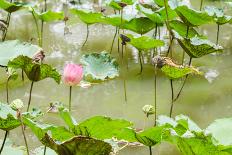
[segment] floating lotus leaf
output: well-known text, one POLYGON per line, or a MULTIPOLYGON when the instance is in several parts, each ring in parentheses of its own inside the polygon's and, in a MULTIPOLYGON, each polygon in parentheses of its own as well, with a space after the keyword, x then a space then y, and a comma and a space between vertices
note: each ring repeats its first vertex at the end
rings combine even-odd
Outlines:
POLYGON ((90 82, 97 82, 115 78, 115 77, 119 76, 119 66, 115 59, 111 57, 109 53, 105 52, 100 52, 102 53, 97 53, 87 54, 83 55, 81 59, 81 63, 83 64, 84 70, 84 79, 90 82))
POLYGON ((201 74, 198 70, 193 67, 185 66, 178 65, 173 62, 170 58, 166 57, 157 57, 156 59, 155 57, 155 62, 153 63, 157 64, 157 65, 162 71, 165 75, 171 79, 177 79, 185 76, 189 74, 201 74))
POLYGON ((176 20, 173 20, 169 22, 170 28, 178 33, 181 37, 185 38, 187 35, 189 39, 190 38, 194 38, 193 37, 197 36, 201 37, 200 36, 196 30, 194 28, 190 27, 188 31, 188 36, 187 34, 187 29, 188 29, 186 25, 180 21, 176 20))
POLYGON ((25 6, 29 5, 26 3, 16 2, 12 3, 7 1, 8 0, 0 0, 0 8, 10 13, 16 12, 17 11, 25 6))
POLYGON ((151 20, 158 25, 161 25, 159 26, 163 25, 164 22, 162 18, 159 13, 154 12, 152 9, 150 9, 146 8, 141 5, 137 5, 137 9, 141 12, 147 17, 151 20))
POLYGON ((111 145, 103 141, 94 139, 89 137, 77 136, 76 136, 64 127, 51 125, 46 125, 37 123, 29 119, 24 119, 24 123, 31 128, 33 132, 37 137, 45 146, 49 147, 59 154, 61 155, 65 154, 74 155, 83 155, 88 154, 105 155, 109 155, 112 150, 112 149, 111 145))
POLYGON ((0 57, 0 66, 7 66, 7 63, 11 60, 15 58, 20 55, 28 56, 29 57, 33 57, 33 56, 43 50, 39 47, 39 46, 24 42, 24 43, 17 40, 11 40, 9 41, 5 41, 0 43, 0 50, 1 48, 0 57))
POLYGON ((179 38, 178 41, 181 46, 190 57, 197 58, 210 54, 210 53, 221 52, 223 51, 223 48, 220 46, 213 43, 206 39, 202 39, 196 36, 197 37, 190 38, 192 39, 187 39, 179 38))
POLYGON ((102 13, 98 13, 87 10, 73 9, 69 10, 75 15, 77 15, 80 19, 80 20, 89 25, 92 24, 98 23, 103 21, 104 19, 104 17, 102 13))
POLYGON ((232 118, 223 118, 225 119, 220 119, 216 120, 211 124, 210 124, 206 130, 208 134, 209 133, 212 134, 213 138, 216 139, 215 144, 218 145, 224 145, 226 146, 231 145, 232 147, 232 132, 231 134, 232 128, 232 118))
POLYGON ((127 34, 126 37, 128 37, 130 41, 126 42, 130 44, 139 50, 139 51, 152 49, 152 48, 164 46, 164 42, 163 41, 154 39, 150 37, 146 36, 139 37, 137 38, 130 34, 127 34))
POLYGON ((162 127, 153 127, 151 128, 146 130, 140 133, 137 133, 136 135, 136 139, 141 143, 147 146, 153 146, 158 144, 162 141, 162 137, 164 130, 164 128, 162 127))
POLYGON ((47 22, 57 21, 65 19, 64 18, 64 13, 62 12, 54 12, 50 10, 47 11, 42 13, 41 13, 34 11, 35 15, 41 20, 47 22))
POLYGON ((21 55, 11 61, 9 61, 8 66, 17 69, 21 69, 25 72, 27 76, 30 80, 35 82, 40 81, 47 78, 51 78, 55 80, 58 83, 60 83, 61 77, 61 75, 57 72, 58 71, 50 66, 51 65, 45 64, 40 64, 33 61, 34 60, 26 56, 23 56, 21 55))
MULTIPOLYGON (((21 123, 19 119, 18 118, 17 112, 10 107, 10 106, 6 104, 0 103, 0 129, 5 131, 9 131, 15 128, 16 128, 21 125, 21 123)), ((42 115, 40 111, 37 110, 32 112, 23 113, 22 116, 25 117, 33 119, 41 115, 42 115)))
POLYGON ((214 20, 217 24, 222 25, 228 23, 232 20, 232 17, 230 16, 225 15, 223 9, 220 9, 213 6, 207 6, 206 5, 205 10, 209 15, 214 17, 214 20))
POLYGON ((213 17, 208 14, 208 13, 201 11, 197 11, 188 7, 184 5, 182 6, 178 6, 175 10, 180 18, 181 18, 182 21, 189 26, 199 26, 205 24, 207 24, 213 22, 213 17))
POLYGON ((150 31, 156 27, 156 25, 153 21, 146 17, 140 17, 138 18, 134 18, 124 23, 123 28, 137 33, 142 35, 150 31))

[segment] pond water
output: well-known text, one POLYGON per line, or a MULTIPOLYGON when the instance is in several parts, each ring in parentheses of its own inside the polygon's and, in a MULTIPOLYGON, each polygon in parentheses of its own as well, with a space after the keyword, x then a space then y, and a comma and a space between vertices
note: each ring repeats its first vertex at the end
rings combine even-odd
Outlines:
MULTIPOLYGON (((154 105, 154 72, 151 64, 145 64, 143 74, 138 75, 140 67, 138 63, 138 52, 129 46, 126 49, 128 61, 128 70, 124 71, 126 75, 127 94, 128 100, 124 101, 124 86, 122 77, 86 88, 76 87, 73 90, 73 109, 72 114, 78 120, 82 120, 95 115, 104 115, 116 118, 123 118, 134 122, 136 128, 144 128, 145 116, 142 111, 142 107, 147 104, 154 105)), ((193 66, 199 66, 202 71, 206 72, 205 76, 190 76, 180 98, 175 104, 174 111, 174 115, 183 114, 187 115, 203 128, 209 125, 215 119, 231 116, 232 106, 232 84, 231 80, 232 74, 232 57, 231 53, 232 49, 232 25, 226 25, 222 27, 220 35, 220 43, 225 49, 224 54, 206 56, 197 60, 193 59, 193 66)), ((54 65, 61 73, 63 67, 66 62, 71 61, 78 63, 81 55, 90 52, 99 52, 110 49, 115 29, 113 27, 98 24, 90 26, 90 36, 85 48, 80 48, 86 36, 86 25, 78 20, 71 19, 68 26, 71 33, 64 37, 64 23, 59 23, 45 24, 44 41, 44 49, 46 56, 45 62, 54 65)), ((32 96, 32 107, 38 107, 45 112, 47 110, 50 102, 59 101, 68 104, 68 98, 69 88, 63 84, 58 85, 52 80, 48 79, 35 84, 32 96)), ((35 43, 36 33, 34 23, 30 14, 22 11, 16 14, 13 14, 7 39, 18 39, 35 43)), ((168 115, 171 101, 170 81, 161 74, 159 74, 157 81, 157 92, 158 114, 164 115, 168 115)), ((21 99, 27 103, 28 99, 30 84, 27 80, 23 83, 19 80, 10 84, 10 99, 11 101, 17 98, 21 99)), ((161 155, 180 155, 179 151, 171 145, 165 143, 153 148, 153 153, 161 155)), ((142 147, 129 147, 118 153, 121 155, 128 155, 133 154, 135 155, 148 154, 148 148, 142 147)), ((198 30, 204 33, 210 40, 215 42, 216 38, 216 25, 207 25, 198 30)), ((63 124, 62 120, 55 114, 47 114, 43 119, 44 122, 56 124, 63 124)), ((27 128, 29 147, 34 148, 41 146, 36 137, 27 128)), ((10 133, 10 138, 18 144, 24 144, 20 129, 16 129, 16 132, 10 133)), ((5 102, 5 77, 1 77, 0 86, 0 100, 5 102)), ((178 59, 182 56, 182 49, 177 47, 173 49, 176 53, 175 58, 178 59)), ((174 81, 175 93, 179 89, 182 81, 174 81)), ((151 117, 146 122, 146 127, 152 126, 155 118, 151 117)), ((195 8, 199 8, 199 1, 192 0, 192 3, 195 8)), ((113 52, 113 56, 118 58, 116 43, 113 52)), ((55 5, 58 9, 62 9, 62 5, 54 2, 53 6, 55 5)), ((220 6, 222 3, 212 2, 205 3, 220 6)), ((145 55, 145 62, 149 60, 149 55, 145 55)), ((5 70, 1 69, 1 76, 5 70)), ((165 35, 165 30, 160 31, 165 35)), ((5 134, 1 132, 1 137, 5 134)), ((189 58, 186 57, 186 63, 189 58)))

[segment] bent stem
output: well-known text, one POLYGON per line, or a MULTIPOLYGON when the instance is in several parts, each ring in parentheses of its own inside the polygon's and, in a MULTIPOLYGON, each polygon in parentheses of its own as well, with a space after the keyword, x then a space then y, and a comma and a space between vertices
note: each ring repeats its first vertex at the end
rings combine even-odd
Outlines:
POLYGON ((69 111, 71 111, 71 106, 72 94, 72 86, 70 86, 69 93, 69 111))
POLYGON ((30 88, 29 97, 28 103, 27 112, 28 112, 30 107, 31 101, 32 92, 34 83, 32 80, 30 88))
MULTIPOLYGON (((187 79, 189 75, 187 74, 185 77, 184 81, 180 89, 180 90, 177 95, 175 99, 174 98, 174 102, 179 99, 180 96, 186 83, 187 79)), ((189 64, 190 67, 192 62, 192 57, 190 57, 189 64)))
POLYGON ((2 145, 0 150, 0 154, 1 154, 5 145, 5 144, 8 134, 9 131, 6 131, 5 134, 2 145))
POLYGON ((174 104, 174 92, 173 85, 173 81, 171 78, 170 83, 171 89, 172 99, 170 111, 169 115, 170 119, 172 116, 174 104))
POLYGON ((18 110, 20 122, 21 122, 21 127, 24 140, 27 152, 27 155, 29 155, 29 150, 27 141, 25 133, 25 127, 22 120, 21 112, 18 110))
POLYGON ((219 36, 220 30, 220 26, 221 25, 217 24, 217 36, 216 45, 218 45, 219 41, 219 36))
POLYGON ((86 27, 87 33, 86 38, 82 46, 83 48, 87 42, 89 35, 89 27, 88 23, 86 27))
POLYGON ((118 27, 116 27, 116 29, 113 39, 111 46, 110 55, 112 52, 114 43, 117 35, 118 29, 118 27))

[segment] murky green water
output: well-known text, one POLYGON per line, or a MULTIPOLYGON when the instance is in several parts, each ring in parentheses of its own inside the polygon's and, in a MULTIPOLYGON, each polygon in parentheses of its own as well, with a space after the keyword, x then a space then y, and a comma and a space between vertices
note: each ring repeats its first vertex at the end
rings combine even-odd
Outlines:
MULTIPOLYGON (((95 85, 87 89, 76 87, 73 90, 73 115, 78 120, 82 120, 91 116, 98 115, 104 115, 116 118, 124 118, 135 123, 135 127, 143 129, 145 117, 141 109, 145 104, 154 104, 154 75, 152 65, 145 65, 144 71, 142 75, 137 75, 139 68, 136 51, 130 47, 127 47, 128 64, 129 68, 126 74, 128 102, 124 102, 124 96, 123 81, 122 77, 97 85, 95 85)), ((174 115, 185 114, 189 116, 203 128, 218 118, 227 117, 231 116, 232 106, 232 84, 231 80, 232 74, 232 57, 231 53, 232 47, 232 25, 224 25, 220 35, 220 42, 225 48, 225 52, 220 56, 210 55, 193 61, 193 66, 200 66, 203 71, 208 72, 207 76, 212 77, 211 83, 204 77, 190 77, 179 100, 176 103, 174 109, 174 115)), ((87 43, 87 46, 81 49, 81 45, 85 38, 86 34, 86 28, 84 24, 79 21, 69 26, 72 34, 63 36, 64 23, 45 24, 44 47, 46 54, 46 58, 45 62, 53 65, 62 72, 62 69, 66 61, 72 61, 78 63, 81 55, 88 52, 100 52, 104 50, 109 50, 113 38, 114 28, 110 26, 100 25, 97 24, 90 27, 90 37, 87 43)), ((32 96, 32 107, 38 107, 45 111, 48 107, 50 102, 59 101, 67 104, 68 98, 68 87, 63 84, 57 85, 53 80, 45 80, 35 84, 32 96)), ((35 38, 36 38, 35 27, 30 14, 23 12, 13 14, 8 39, 19 39, 36 43, 35 38)), ((158 99, 158 113, 168 115, 171 101, 171 96, 169 80, 162 75, 158 76, 158 99)), ((11 83, 10 96, 10 100, 19 98, 27 103, 30 84, 28 80, 23 83, 17 81, 11 83)), ((154 154, 165 155, 178 155, 179 153, 175 147, 170 147, 170 144, 163 144, 153 148, 154 154)), ((134 155, 148 154, 148 149, 144 147, 135 147, 125 149, 118 154, 125 155, 136 154, 134 155)), ((216 41, 216 25, 208 25, 199 30, 209 37, 211 41, 216 41)), ((48 123, 63 124, 63 123, 56 114, 46 114, 43 121, 48 123)), ((16 128, 15 132, 11 132, 10 138, 20 145, 24 144, 20 130, 16 128)), ((27 129, 28 138, 30 147, 34 148, 41 145, 33 134, 27 129)), ((1 76, 0 91, 0 100, 5 101, 6 96, 4 88, 5 86, 4 77, 1 76)), ((180 57, 182 53, 181 48, 176 48, 176 58, 180 57)), ((181 81, 175 81, 176 93, 181 84, 181 81)), ((146 124, 147 127, 154 123, 152 116, 146 124)), ((192 0, 193 5, 198 8, 199 1, 192 0)), ((118 57, 116 47, 113 52, 114 57, 118 57)), ((212 5, 222 5, 219 3, 215 3, 211 2, 212 5)), ((5 70, 1 69, 2 76, 5 70)), ((1 137, 4 132, 0 132, 1 137)))

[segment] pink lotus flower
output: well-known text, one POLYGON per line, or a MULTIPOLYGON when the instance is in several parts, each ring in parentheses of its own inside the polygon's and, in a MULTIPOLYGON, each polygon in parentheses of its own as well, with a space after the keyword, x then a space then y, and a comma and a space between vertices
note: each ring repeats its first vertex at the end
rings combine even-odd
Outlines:
POLYGON ((73 64, 67 64, 64 69, 63 75, 63 79, 64 83, 70 86, 73 86, 79 84, 83 77, 83 69, 81 65, 73 64))

